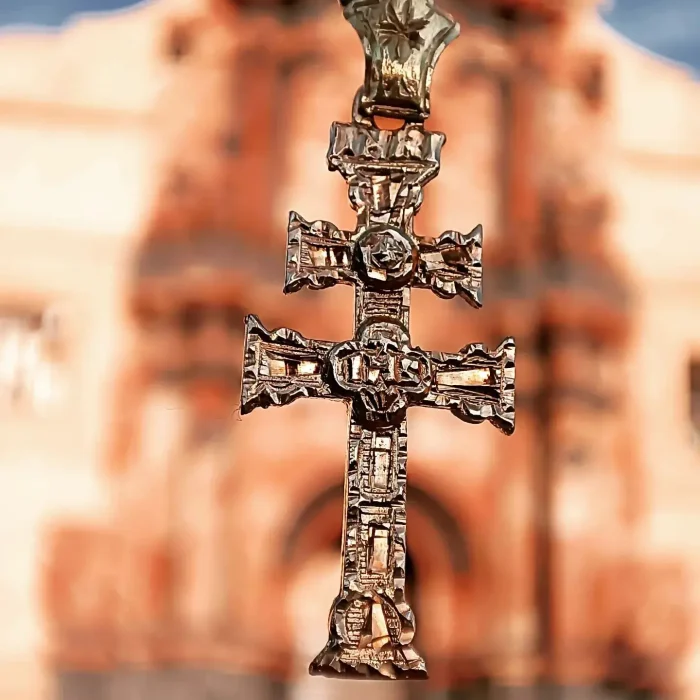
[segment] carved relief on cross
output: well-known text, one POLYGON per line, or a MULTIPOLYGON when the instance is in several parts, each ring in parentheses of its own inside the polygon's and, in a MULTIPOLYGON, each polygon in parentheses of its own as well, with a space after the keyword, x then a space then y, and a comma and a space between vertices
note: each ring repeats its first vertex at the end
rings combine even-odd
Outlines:
POLYGON ((308 222, 294 211, 289 217, 285 293, 294 292, 305 286, 314 289, 322 289, 339 283, 364 285, 377 291, 389 292, 407 286, 430 289, 442 298, 463 297, 472 307, 481 308, 481 278, 482 227, 478 226, 468 235, 449 230, 436 238, 416 237, 413 230, 413 220, 422 203, 424 186, 438 174, 440 152, 445 140, 444 134, 426 132, 420 125, 409 125, 398 131, 380 130, 370 125, 334 123, 332 130, 328 161, 330 170, 338 170, 348 182, 350 201, 358 216, 355 231, 341 231, 333 223, 322 221, 308 222))
POLYGON ((307 339, 289 328, 267 331, 255 316, 247 317, 241 411, 244 415, 256 408, 287 404, 301 397, 345 399, 351 406, 346 477, 342 586, 331 610, 329 642, 311 665, 310 673, 329 676, 348 675, 373 678, 426 678, 425 663, 412 645, 415 628, 414 616, 405 598, 407 410, 412 405, 447 409, 467 423, 489 421, 509 435, 514 430, 514 341, 508 338, 492 353, 480 344, 468 345, 458 353, 427 352, 411 345, 409 333, 410 288, 427 288, 443 298, 460 296, 477 309, 481 304, 481 226, 466 235, 450 231, 436 238, 422 238, 415 235, 412 221, 422 202, 422 187, 438 173, 440 151, 446 137, 412 123, 392 132, 357 119, 351 124, 334 123, 328 157, 330 170, 339 170, 349 184, 349 197, 358 217, 355 231, 342 231, 327 221, 308 222, 294 212, 290 215, 285 292, 294 292, 305 286, 318 290, 341 282, 355 286, 355 331, 353 339, 339 343, 307 339))

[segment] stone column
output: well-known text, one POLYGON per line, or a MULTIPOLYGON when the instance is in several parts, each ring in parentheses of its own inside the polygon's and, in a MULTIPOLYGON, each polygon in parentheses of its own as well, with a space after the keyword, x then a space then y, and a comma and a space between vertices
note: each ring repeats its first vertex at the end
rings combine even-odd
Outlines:
POLYGON ((538 677, 542 619, 539 614, 544 591, 540 588, 542 571, 541 546, 542 523, 539 503, 545 488, 541 467, 543 456, 541 447, 542 417, 539 401, 543 368, 539 345, 539 303, 536 284, 541 256, 541 195, 538 178, 539 146, 538 102, 545 83, 541 72, 523 63, 522 57, 516 50, 514 59, 519 63, 503 76, 503 184, 502 195, 503 239, 499 247, 496 292, 499 296, 497 314, 491 323, 492 335, 513 334, 517 345, 516 367, 518 388, 516 394, 517 429, 512 439, 498 441, 497 467, 493 477, 498 496, 492 529, 492 546, 497 554, 492 651, 492 697, 529 697, 538 677))
POLYGON ((150 664, 154 637, 170 620, 173 555, 170 544, 170 531, 172 515, 172 478, 182 466, 181 459, 189 413, 177 393, 155 386, 148 392, 141 418, 141 426, 136 455, 129 468, 115 485, 114 522, 121 544, 121 553, 116 580, 120 599, 119 614, 118 657, 122 664, 150 664))

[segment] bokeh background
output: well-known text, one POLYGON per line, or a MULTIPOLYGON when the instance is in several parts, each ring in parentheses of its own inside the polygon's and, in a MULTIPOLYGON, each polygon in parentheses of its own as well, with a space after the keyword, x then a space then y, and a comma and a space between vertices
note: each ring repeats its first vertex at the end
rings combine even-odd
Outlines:
POLYGON ((436 71, 430 128, 448 133, 441 176, 429 185, 417 226, 424 235, 485 225, 485 307, 480 311, 415 292, 412 337, 422 347, 455 352, 467 342, 495 343, 512 334, 518 345, 517 431, 512 439, 428 409, 411 409, 409 435, 409 596, 418 617, 417 646, 427 659, 433 680, 425 684, 340 683, 307 677, 305 668, 326 641, 328 610, 338 588, 346 418, 342 403, 306 402, 238 417, 243 315, 255 311, 268 327, 290 325, 308 337, 342 341, 353 331, 351 289, 282 295, 288 210, 353 227, 344 181, 325 167, 329 124, 346 118, 364 67, 359 42, 334 0, 153 0, 128 7, 116 0, 3 1, 0 5, 0 340, 0 695, 3 700, 316 699, 450 700, 498 698, 700 698, 700 84, 700 4, 694 0, 619 0, 604 7, 593 0, 441 0, 462 25, 462 37, 447 49, 436 71))

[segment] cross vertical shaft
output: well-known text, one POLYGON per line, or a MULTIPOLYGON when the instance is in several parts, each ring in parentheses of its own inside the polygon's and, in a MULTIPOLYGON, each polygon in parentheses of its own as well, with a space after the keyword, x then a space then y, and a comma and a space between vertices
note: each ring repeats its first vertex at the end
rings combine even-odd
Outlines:
POLYGON ((328 221, 308 222, 293 211, 289 219, 285 293, 349 283, 355 286, 355 319, 353 339, 339 343, 311 340, 286 327, 268 332, 254 316, 247 317, 241 407, 243 415, 256 408, 287 404, 301 397, 337 398, 349 403, 348 459, 346 469, 341 590, 332 605, 329 621, 329 642, 309 667, 315 675, 395 679, 427 678, 425 662, 412 646, 416 620, 405 596, 406 554, 407 409, 411 406, 442 407, 468 423, 490 422, 509 435, 514 429, 514 343, 509 337, 492 353, 480 344, 467 345, 458 353, 427 352, 411 345, 409 327, 411 287, 429 289, 442 298, 461 297, 477 309, 481 304, 481 226, 466 235, 450 230, 435 238, 416 236, 413 222, 423 200, 423 187, 438 174, 444 134, 427 132, 422 125, 429 112, 429 90, 433 67, 443 47, 459 33, 453 20, 436 9, 432 0, 341 0, 346 17, 360 34, 368 60, 364 86, 356 95, 352 123, 334 123, 328 155, 329 169, 339 171, 348 183, 350 203, 358 215, 354 231, 342 231, 328 221), (378 129, 374 116, 398 116, 406 121, 399 130, 378 129))
MULTIPOLYGON (((406 539, 407 425, 405 414, 396 423, 380 427, 369 425, 352 407, 349 413, 348 455, 346 466, 342 552, 341 590, 332 607, 329 642, 311 664, 310 673, 321 675, 343 674, 353 668, 370 677, 375 674, 390 678, 427 678, 425 664, 411 644, 415 629, 414 614, 406 601, 405 590, 407 543, 406 539)), ((355 337, 363 325, 375 319, 391 320, 405 328, 409 327, 410 305, 410 286, 391 292, 380 292, 358 285, 355 294, 355 337)))

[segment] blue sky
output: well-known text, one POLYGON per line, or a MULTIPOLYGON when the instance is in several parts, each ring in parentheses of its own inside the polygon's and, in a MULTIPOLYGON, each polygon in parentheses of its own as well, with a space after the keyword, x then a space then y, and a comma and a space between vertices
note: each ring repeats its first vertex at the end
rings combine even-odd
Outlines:
MULTIPOLYGON (((603 12, 607 21, 634 42, 656 53, 687 64, 700 73, 700 0, 616 0, 612 2, 608 0, 611 9, 603 12)), ((62 24, 74 14, 80 12, 114 10, 134 4, 128 0, 0 0, 0 25, 19 24, 33 24, 55 26, 62 24)))

